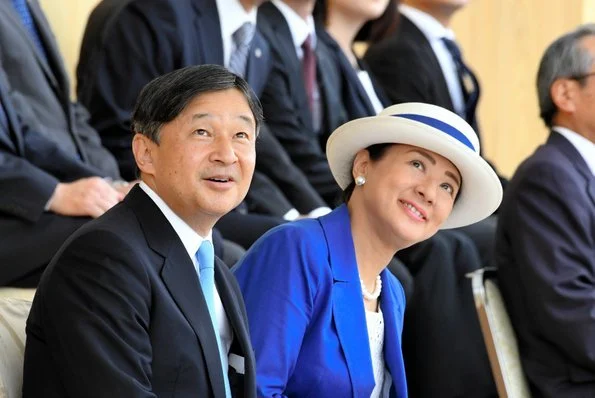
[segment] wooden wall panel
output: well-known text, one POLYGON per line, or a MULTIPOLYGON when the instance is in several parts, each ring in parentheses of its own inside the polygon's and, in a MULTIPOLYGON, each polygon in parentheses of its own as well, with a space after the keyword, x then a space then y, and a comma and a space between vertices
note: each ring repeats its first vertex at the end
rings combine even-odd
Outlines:
POLYGON ((547 130, 540 119, 535 84, 538 63, 546 47, 557 37, 589 19, 585 14, 595 1, 569 0, 474 0, 455 17, 453 27, 461 44, 468 63, 473 66, 481 82, 482 92, 480 107, 480 118, 484 150, 488 158, 494 161, 504 175, 511 175, 522 160, 532 153, 537 146, 547 138, 547 130))
POLYGON ((80 50, 80 45, 88 17, 92 9, 98 4, 100 0, 39 0, 41 5, 49 20, 55 35, 59 43, 65 62, 68 71, 71 78, 72 92, 74 97, 75 83, 74 76, 80 50))

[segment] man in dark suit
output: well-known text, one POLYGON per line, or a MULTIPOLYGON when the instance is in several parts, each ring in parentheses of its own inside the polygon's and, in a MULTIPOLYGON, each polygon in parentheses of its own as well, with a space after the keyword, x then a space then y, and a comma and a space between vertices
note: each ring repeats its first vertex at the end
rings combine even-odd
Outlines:
POLYGON ((0 234, 2 238, 0 245, 0 287, 5 285, 35 287, 46 265, 69 235, 93 217, 99 216, 123 198, 129 187, 125 184, 116 184, 102 178, 106 175, 44 135, 37 132, 22 123, 13 106, 7 89, 8 83, 0 62, 0 192, 0 234))
POLYGON ((500 211, 496 248, 500 287, 517 336, 522 363, 534 397, 595 397, 595 112, 595 24, 581 26, 557 39, 546 50, 539 67, 537 85, 541 117, 551 131, 547 142, 519 166, 506 191, 500 211))
POLYGON ((337 127, 348 120, 339 94, 340 78, 337 68, 325 43, 317 39, 312 14, 315 1, 287 2, 274 0, 263 4, 259 9, 258 18, 259 28, 270 45, 273 64, 266 86, 261 97, 267 123, 295 163, 306 175, 313 186, 330 205, 334 204, 339 196, 339 189, 330 172, 324 149, 328 135, 337 127))
POLYGON ((102 145, 98 134, 88 123, 88 114, 85 108, 78 103, 71 103, 69 82, 58 47, 50 28, 37 0, 0 0, 0 61, 7 75, 9 82, 11 100, 25 124, 38 133, 53 141, 67 153, 76 156, 105 175, 115 178, 120 177, 114 157, 102 145))
MULTIPOLYGON (((123 175, 132 176, 135 168, 130 149, 130 113, 136 96, 144 84, 163 73, 188 65, 211 64, 225 65, 246 78, 258 96, 263 90, 270 68, 269 47, 258 31, 253 29, 256 23, 256 7, 261 0, 242 2, 238 0, 125 0, 103 0, 91 14, 84 36, 77 73, 79 83, 77 90, 80 99, 91 111, 91 122, 99 131, 105 144, 117 157, 123 175), (243 62, 236 62, 234 55, 245 49, 243 62), (245 35, 243 27, 247 24, 252 26, 245 35), (223 9, 227 18, 219 18, 223 9), (245 44, 236 42, 245 37, 245 44)), ((257 145, 258 158, 257 171, 242 211, 229 213, 217 224, 224 236, 247 247, 265 231, 287 219, 324 207, 325 203, 294 164, 265 125, 262 130, 257 145), (246 208, 252 212, 246 214, 246 208)))
POLYGON ((228 268, 212 254, 211 231, 217 220, 240 203, 248 190, 255 164, 255 142, 262 119, 262 111, 257 99, 244 80, 220 66, 204 65, 184 68, 155 79, 142 90, 132 118, 134 156, 140 171, 141 183, 118 205, 103 216, 79 229, 60 250, 47 270, 36 293, 27 325, 23 391, 24 397, 146 397, 176 396, 183 397, 256 397, 254 356, 250 345, 245 309, 237 283, 228 268))

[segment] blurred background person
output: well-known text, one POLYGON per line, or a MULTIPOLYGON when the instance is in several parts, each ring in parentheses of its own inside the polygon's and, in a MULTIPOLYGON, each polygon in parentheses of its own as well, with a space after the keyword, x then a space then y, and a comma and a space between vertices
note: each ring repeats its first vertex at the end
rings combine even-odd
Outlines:
POLYGON ((595 23, 579 27, 555 40, 546 50, 540 63, 536 81, 541 117, 551 131, 547 141, 519 166, 507 189, 500 213, 496 247, 498 274, 501 290, 517 336, 522 364, 534 397, 595 397, 595 111, 595 23))

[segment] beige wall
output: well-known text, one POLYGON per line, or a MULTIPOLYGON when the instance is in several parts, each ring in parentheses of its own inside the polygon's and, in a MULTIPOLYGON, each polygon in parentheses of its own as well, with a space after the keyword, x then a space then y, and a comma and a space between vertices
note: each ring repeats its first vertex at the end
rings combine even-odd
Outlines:
POLYGON ((49 20, 61 48, 62 54, 65 60, 66 66, 71 78, 73 94, 74 95, 75 82, 73 78, 78 60, 82 37, 89 13, 98 4, 100 0, 39 0, 41 5, 49 20))
MULTIPOLYGON (((487 157, 495 162, 503 174, 511 175, 522 160, 527 156, 545 139, 547 132, 539 119, 534 82, 538 62, 546 46, 557 36, 584 22, 595 21, 595 0, 471 0, 471 4, 457 15, 454 22, 454 27, 469 64, 473 65, 482 83, 482 98, 480 104, 480 116, 484 149, 487 157)), ((73 77, 79 53, 80 42, 88 14, 100 0, 40 0, 49 18, 62 49, 69 72, 73 77)))
POLYGON ((482 88, 480 107, 480 118, 483 141, 486 157, 493 160, 505 175, 511 175, 521 161, 534 151, 547 137, 547 130, 539 118, 535 81, 539 61, 546 47, 558 36, 584 22, 595 21, 595 0, 472 0, 469 6, 454 18, 454 28, 463 48, 465 57, 478 73, 482 88))

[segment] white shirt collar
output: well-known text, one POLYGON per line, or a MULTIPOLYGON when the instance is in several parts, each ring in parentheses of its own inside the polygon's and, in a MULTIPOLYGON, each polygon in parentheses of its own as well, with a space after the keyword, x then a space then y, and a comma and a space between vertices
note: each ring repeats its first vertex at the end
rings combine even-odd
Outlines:
POLYGON ((197 251, 204 239, 212 242, 212 231, 209 231, 207 237, 202 237, 195 232, 191 227, 176 214, 173 211, 147 184, 141 181, 139 185, 142 190, 150 197, 159 208, 171 225, 179 237, 188 253, 190 258, 196 266, 197 261, 195 257, 197 251))
POLYGON ((247 12, 238 0, 215 0, 218 12, 223 44, 224 56, 224 65, 228 65, 229 60, 233 44, 233 33, 245 23, 250 22, 256 26, 257 16, 257 7, 253 7, 251 11, 247 12))
POLYGON ((279 10, 283 15, 289 27, 295 47, 300 50, 297 54, 301 53, 301 46, 308 36, 311 35, 312 39, 312 48, 315 48, 316 44, 316 39, 315 26, 313 18, 311 15, 305 20, 300 16, 290 7, 281 0, 270 0, 279 10))
POLYGON ((562 135, 573 145, 583 158, 590 169, 593 175, 595 175, 595 144, 586 138, 579 134, 567 128, 559 126, 555 126, 551 129, 562 135))
POLYGON ((429 41, 438 40, 445 37, 455 41, 455 36, 453 31, 445 27, 436 19, 432 16, 420 10, 405 4, 401 4, 398 6, 401 14, 405 16, 427 37, 429 41))

